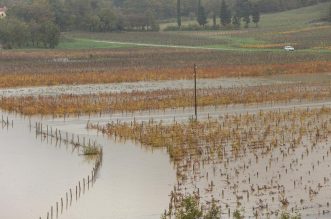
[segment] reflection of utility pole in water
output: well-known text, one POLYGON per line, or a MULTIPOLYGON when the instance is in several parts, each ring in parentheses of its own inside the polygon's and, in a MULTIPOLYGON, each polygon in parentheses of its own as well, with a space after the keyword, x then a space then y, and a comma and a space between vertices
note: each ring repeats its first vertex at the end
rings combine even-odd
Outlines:
POLYGON ((195 63, 194 66, 194 102, 195 114, 195 118, 197 122, 197 80, 196 82, 197 78, 197 74, 196 76, 197 72, 197 67, 195 63))

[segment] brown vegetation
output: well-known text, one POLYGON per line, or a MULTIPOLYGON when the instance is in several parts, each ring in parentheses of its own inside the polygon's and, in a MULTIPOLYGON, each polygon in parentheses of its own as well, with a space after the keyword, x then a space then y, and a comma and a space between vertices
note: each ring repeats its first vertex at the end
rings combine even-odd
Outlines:
POLYGON ((329 55, 307 54, 301 53, 294 56, 285 53, 251 52, 242 53, 234 52, 225 52, 200 50, 172 49, 141 49, 133 49, 97 50, 68 51, 62 50, 52 52, 44 51, 6 51, 1 53, 0 60, 0 88, 69 84, 87 84, 163 80, 192 79, 192 68, 193 64, 198 64, 198 78, 215 78, 225 76, 237 77, 238 76, 257 76, 281 74, 314 73, 331 72, 331 63, 329 55))
MULTIPOLYGON (((0 102, 1 108, 8 111, 13 111, 27 115, 33 115, 37 114, 46 115, 54 115, 61 116, 71 114, 110 113, 108 112, 129 112, 149 110, 163 110, 169 108, 184 108, 193 106, 193 90, 186 90, 162 90, 143 92, 104 93, 91 95, 71 95, 49 96, 41 96, 1 97, 0 102)), ((225 106, 233 104, 277 103, 281 102, 300 101, 310 101, 327 100, 330 98, 331 88, 328 84, 321 85, 309 84, 284 84, 280 85, 272 85, 249 87, 241 87, 198 90, 198 104, 200 107, 209 106, 225 106)))

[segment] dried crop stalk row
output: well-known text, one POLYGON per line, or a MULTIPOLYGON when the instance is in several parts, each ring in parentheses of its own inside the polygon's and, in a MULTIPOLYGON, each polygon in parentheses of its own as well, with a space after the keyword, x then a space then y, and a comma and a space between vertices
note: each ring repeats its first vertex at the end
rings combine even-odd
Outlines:
MULTIPOLYGON (((70 95, 48 96, 1 97, 0 102, 1 108, 8 111, 14 111, 26 115, 34 115, 38 114, 45 115, 61 116, 65 117, 71 114, 81 114, 123 112, 129 112, 151 110, 164 110, 170 108, 184 108, 193 106, 193 90, 181 89, 183 90, 166 90, 113 93, 105 93, 85 95, 70 95)), ((198 104, 200 107, 209 106, 226 106, 234 104, 281 103, 308 101, 330 100, 331 87, 327 84, 283 84, 281 85, 272 85, 264 86, 204 89, 198 90, 198 104)))
MULTIPOLYGON (((25 86, 61 85, 66 84, 70 85, 77 84, 97 84, 112 83, 131 82, 144 81, 167 80, 192 79, 192 68, 182 67, 150 67, 146 66, 138 67, 124 68, 121 64, 121 68, 112 68, 111 72, 107 63, 102 63, 91 61, 86 61, 86 67, 80 68, 85 62, 74 62, 63 65, 63 63, 56 64, 47 62, 36 66, 33 65, 29 67, 24 64, 20 69, 15 65, 3 66, 0 70, 0 87, 3 88, 25 86)), ((299 62, 287 64, 263 64, 237 65, 229 64, 220 66, 213 64, 199 67, 199 71, 198 78, 212 78, 227 77, 250 76, 261 76, 281 74, 323 73, 331 70, 331 61, 311 61, 309 62, 299 62)))

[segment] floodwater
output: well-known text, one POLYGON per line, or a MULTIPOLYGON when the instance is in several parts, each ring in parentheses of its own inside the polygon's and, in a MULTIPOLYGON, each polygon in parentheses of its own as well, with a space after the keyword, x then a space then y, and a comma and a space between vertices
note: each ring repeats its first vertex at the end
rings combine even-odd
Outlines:
POLYGON ((7 219, 34 218, 38 218, 41 216, 45 216, 46 212, 51 206, 67 189, 71 188, 89 172, 92 166, 89 162, 87 162, 70 149, 64 146, 57 146, 41 142, 40 139, 36 139, 34 132, 30 132, 28 122, 10 115, 10 119, 14 119, 13 126, 5 127, 0 129, 0 186, 1 190, 0 201, 0 218, 7 219))
MULTIPOLYGON (((186 121, 193 116, 193 109, 179 110, 168 110, 122 114, 113 114, 98 116, 74 118, 32 118, 32 128, 29 127, 29 120, 12 115, 8 116, 14 120, 14 125, 0 129, 0 186, 1 190, 0 199, 0 218, 8 219, 45 218, 51 207, 64 198, 70 188, 74 189, 77 183, 88 175, 93 167, 93 162, 80 155, 78 151, 64 144, 59 144, 49 139, 35 137, 34 122, 41 122, 45 125, 66 132, 95 140, 103 149, 103 162, 94 185, 58 217, 68 219, 88 219, 92 218, 101 219, 117 218, 122 219, 154 219, 159 218, 163 211, 168 208, 169 200, 169 195, 176 183, 176 171, 170 160, 166 151, 161 149, 153 150, 142 146, 138 143, 130 142, 118 142, 92 130, 86 130, 87 121, 103 124, 113 121, 147 121, 151 118, 168 122, 175 121, 186 121)), ((0 96, 31 95, 86 94, 103 92, 140 91, 150 91, 160 89, 192 88, 192 81, 180 81, 144 82, 115 84, 42 87, 10 89, 0 90, 0 96)), ((258 105, 199 108, 199 119, 227 114, 240 113, 255 113, 261 110, 284 110, 296 108, 331 106, 331 101, 310 103, 301 102, 258 105)), ((299 82, 292 78, 288 76, 272 78, 241 78, 203 79, 199 80, 199 88, 249 86, 264 85, 278 83, 299 82)), ((263 173, 263 169, 270 157, 263 158, 259 164, 253 165, 246 172, 253 176, 256 169, 261 170, 261 177, 251 180, 257 185, 268 184, 274 173, 281 171, 292 162, 291 158, 298 156, 303 152, 299 150, 287 159, 283 160, 283 167, 274 162, 269 172, 263 173)), ((330 199, 329 192, 329 186, 324 186, 319 195, 320 202, 316 201, 310 205, 305 202, 305 206, 312 206, 313 210, 307 210, 303 218, 330 218, 320 213, 325 207, 326 200, 330 199)), ((315 185, 325 177, 331 178, 328 171, 331 161, 328 157, 320 166, 316 166, 317 171, 302 182, 306 185, 315 185)), ((329 147, 327 143, 319 145, 309 158, 301 162, 296 168, 311 169, 311 163, 321 159, 320 154, 325 152, 329 147)), ((297 195, 303 191, 298 187, 287 190, 290 200, 297 204, 300 198, 308 200, 307 194, 297 195)), ((222 177, 216 174, 215 182, 220 181, 214 195, 219 196, 221 189, 227 186, 223 184, 222 177)), ((235 203, 231 194, 225 192, 225 200, 234 208, 235 203)), ((228 168, 229 172, 241 165, 240 160, 231 162, 228 168)), ((204 187, 207 182, 202 179, 194 185, 204 187)), ((282 178, 278 183, 285 184, 291 183, 290 179, 282 178)), ((248 175, 242 174, 236 180, 243 182, 248 175)), ((300 174, 307 175, 305 173, 294 171, 292 176, 297 178, 300 174)), ((271 203, 266 192, 261 198, 271 203)), ((280 155, 278 150, 269 155, 275 157, 280 155)), ((252 157, 248 156, 243 159, 247 164, 252 157)), ((309 81, 311 76, 306 76, 302 81, 309 81)), ((247 189, 246 185, 241 185, 241 190, 247 189)), ((271 204, 270 208, 279 207, 271 204)), ((245 206, 253 207, 246 202, 245 206)), ((225 213, 224 218, 229 218, 225 213)))
MULTIPOLYGON (((112 140, 85 129, 86 121, 79 120, 67 122, 59 120, 48 120, 44 119, 42 124, 62 131, 77 134, 81 137, 86 136, 96 140, 103 148, 103 163, 93 187, 72 204, 68 209, 64 211, 60 218, 76 219, 105 218, 159 218, 164 209, 168 206, 168 196, 175 181, 175 172, 169 161, 168 156, 164 150, 147 150, 129 142, 123 143, 116 143, 112 140)), ((93 163, 85 159, 76 152, 72 152, 72 147, 64 144, 55 146, 55 141, 48 140, 48 142, 35 137, 34 127, 30 133, 29 122, 15 117, 13 128, 9 127, 0 131, 1 140, 0 169, 1 186, 0 207, 0 218, 12 219, 27 218, 45 218, 52 205, 55 213, 55 203, 63 199, 70 188, 74 189, 78 181, 82 181, 91 171, 93 163)))
MULTIPOLYGON (((135 218, 140 219, 159 218, 164 209, 168 206, 168 196, 176 179, 175 171, 171 164, 168 156, 165 150, 153 150, 142 147, 131 142, 116 142, 106 136, 103 136, 94 131, 86 130, 87 119, 82 118, 69 120, 65 122, 61 119, 44 121, 44 123, 50 125, 54 128, 58 128, 65 132, 73 132, 94 139, 103 146, 103 163, 96 182, 93 192, 89 193, 80 200, 79 204, 70 209, 70 211, 61 218, 75 219, 106 218, 135 218)), ((107 118, 102 118, 103 121, 108 121, 107 118)))
MULTIPOLYGON (((38 87, 19 88, 5 89, 0 89, 0 96, 8 97, 9 96, 18 96, 16 95, 25 96, 23 95, 36 96, 40 95, 47 96, 69 94, 84 95, 84 94, 111 93, 129 92, 140 91, 153 91, 167 89, 191 89, 193 86, 192 80, 168 80, 166 81, 149 81, 125 83, 101 84, 75 85, 48 86, 38 87)), ((228 78, 206 79, 200 79, 197 81, 199 89, 210 88, 223 88, 242 87, 264 85, 286 83, 288 82, 280 80, 276 78, 271 79, 262 77, 245 77, 243 78, 228 78)))
MULTIPOLYGON (((66 132, 74 133, 95 139, 103 146, 104 150, 103 164, 96 183, 92 191, 83 196, 73 207, 61 217, 66 219, 85 218, 159 218, 169 201, 169 193, 176 183, 175 172, 171 165, 167 153, 162 150, 154 150, 129 142, 116 142, 91 130, 86 130, 85 126, 88 121, 102 124, 112 121, 132 121, 134 117, 136 121, 161 120, 165 122, 171 122, 176 115, 176 121, 187 121, 192 115, 193 111, 167 110, 169 111, 142 112, 130 114, 115 114, 90 117, 84 116, 79 118, 67 118, 63 122, 63 118, 53 119, 44 119, 43 123, 66 132)), ((303 204, 309 209, 303 209, 303 218, 326 218, 321 212, 328 209, 325 205, 329 198, 328 186, 324 186, 316 200, 310 204, 306 192, 302 192, 303 188, 300 184, 296 188, 292 187, 292 178, 297 179, 302 175, 306 176, 301 184, 313 186, 322 181, 324 177, 330 177, 327 169, 331 160, 327 159, 320 165, 315 167, 316 171, 308 177, 307 172, 311 164, 317 162, 328 148, 322 143, 305 159, 289 172, 291 178, 283 177, 279 180, 274 180, 274 185, 281 184, 286 186, 286 192, 291 203, 298 203, 300 199, 308 200, 303 204), (301 168, 307 171, 297 170, 301 168)), ((268 185, 277 173, 284 172, 285 167, 289 167, 293 159, 301 154, 305 147, 303 147, 278 163, 276 160, 268 171, 264 172, 265 167, 271 158, 281 157, 280 150, 276 150, 267 156, 262 158, 259 163, 253 164, 240 177, 230 176, 240 183, 245 181, 250 174, 252 184, 261 186, 268 185), (257 169, 260 173, 260 178, 253 177, 257 169)), ((201 119, 213 116, 235 113, 255 113, 261 110, 287 110, 297 108, 318 108, 324 106, 331 106, 331 102, 318 103, 298 103, 291 106, 284 104, 260 106, 232 107, 214 109, 206 108, 200 111, 201 119)), ((236 202, 229 185, 225 184, 224 175, 219 175, 216 170, 216 175, 210 175, 209 180, 213 179, 216 186, 213 193, 215 198, 220 198, 221 190, 225 190, 223 202, 228 204, 232 210, 236 208, 236 202)), ((270 194, 277 193, 272 190, 262 191, 258 197, 251 196, 249 200, 243 199, 243 205, 247 208, 245 212, 253 218, 252 208, 260 199, 269 203, 269 209, 281 209, 277 195, 271 200, 270 194)), ((231 174, 242 167, 242 162, 247 163, 256 158, 251 154, 237 160, 232 160, 225 170, 222 165, 217 167, 221 173, 227 172, 231 174)), ((208 183, 205 176, 193 185, 200 187, 202 192, 208 183)), ((244 191, 250 189, 249 184, 240 184, 239 195, 246 197, 244 191)), ((214 168, 214 165, 205 165, 202 175, 214 168)), ((300 208, 291 204, 288 209, 293 207, 300 208)), ((228 218, 226 212, 222 218, 228 218)), ((189 183, 186 188, 191 189, 189 183)))
MULTIPOLYGON (((147 81, 123 83, 101 84, 73 85, 48 86, 34 87, 10 88, 0 89, 0 96, 6 97, 15 96, 36 96, 41 95, 45 96, 62 95, 66 95, 70 94, 81 95, 104 93, 118 93, 123 92, 146 91, 153 91, 167 89, 171 90, 178 89, 192 89, 193 85, 192 80, 167 80, 163 81, 147 81)), ((285 75, 276 75, 260 77, 226 77, 210 79, 198 79, 197 82, 198 89, 219 88, 247 87, 252 86, 256 86, 291 83, 331 83, 331 73, 318 73, 316 74, 285 75)))

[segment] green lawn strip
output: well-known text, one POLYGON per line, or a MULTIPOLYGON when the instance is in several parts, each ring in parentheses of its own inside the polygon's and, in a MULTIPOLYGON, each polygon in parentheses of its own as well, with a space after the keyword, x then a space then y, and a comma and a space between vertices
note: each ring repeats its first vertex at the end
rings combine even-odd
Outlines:
POLYGON ((75 38, 70 38, 72 39, 67 39, 61 40, 61 41, 57 47, 57 49, 92 49, 111 48, 123 48, 136 47, 133 45, 120 44, 104 42, 89 39, 75 38))

